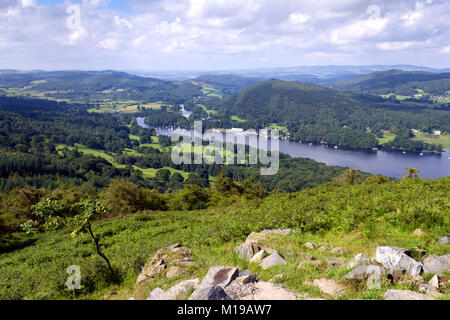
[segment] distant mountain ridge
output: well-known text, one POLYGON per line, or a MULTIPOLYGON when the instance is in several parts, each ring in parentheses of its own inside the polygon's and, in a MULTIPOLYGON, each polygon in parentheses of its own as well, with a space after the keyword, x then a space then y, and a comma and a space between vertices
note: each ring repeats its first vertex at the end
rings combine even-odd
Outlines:
POLYGON ((418 93, 418 89, 434 95, 445 95, 450 89, 450 72, 442 73, 435 73, 420 71, 411 71, 390 70, 377 72, 351 79, 335 82, 332 86, 336 88, 350 90, 367 93, 380 94, 386 94, 393 93, 401 95, 413 95, 418 93))

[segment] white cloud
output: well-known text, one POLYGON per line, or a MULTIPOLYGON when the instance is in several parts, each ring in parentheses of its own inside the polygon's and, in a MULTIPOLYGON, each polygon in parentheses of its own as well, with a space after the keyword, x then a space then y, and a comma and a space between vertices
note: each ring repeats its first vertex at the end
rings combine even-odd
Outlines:
POLYGON ((98 42, 98 47, 108 50, 114 50, 118 49, 118 41, 117 39, 109 38, 107 39, 105 39, 98 42))
POLYGON ((118 12, 107 7, 110 0, 83 0, 80 5, 81 13, 81 23, 79 28, 67 29, 67 6, 76 0, 63 0, 55 6, 42 5, 37 0, 0 0, 0 38, 2 49, 0 53, 0 67, 19 68, 41 68, 59 63, 67 68, 173 68, 183 66, 190 69, 208 65, 221 70, 226 64, 237 68, 280 64, 284 65, 342 63, 398 63, 406 60, 420 64, 450 64, 448 47, 450 36, 450 0, 391 1, 387 0, 304 0, 300 1, 286 0, 156 0, 152 1, 132 0, 130 12, 118 12), (389 56, 389 62, 385 58, 389 53, 398 51, 402 54, 389 56), (416 54, 416 48, 420 48, 423 53, 420 57, 416 54), (379 8, 379 16, 374 10, 373 3, 379 8))

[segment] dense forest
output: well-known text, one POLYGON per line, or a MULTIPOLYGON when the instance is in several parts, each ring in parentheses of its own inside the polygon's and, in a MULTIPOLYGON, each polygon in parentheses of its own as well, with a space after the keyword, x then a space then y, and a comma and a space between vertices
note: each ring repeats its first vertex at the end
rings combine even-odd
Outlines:
POLYGON ((342 148, 367 150, 381 146, 376 138, 383 136, 382 130, 389 130, 401 137, 392 143, 390 147, 412 151, 423 150, 441 150, 443 146, 432 146, 425 143, 410 143, 413 128, 427 132, 438 129, 445 133, 450 131, 450 112, 445 107, 411 102, 403 102, 370 95, 341 92, 312 84, 272 80, 257 83, 245 89, 240 93, 226 99, 215 109, 216 113, 213 120, 208 123, 209 127, 238 127, 260 129, 275 124, 286 127, 290 134, 291 139, 315 143, 325 142, 330 145, 335 145, 342 148), (233 120, 233 116, 237 116, 241 121, 233 120))
MULTIPOLYGON (((292 192, 318 185, 330 181, 344 172, 344 168, 328 166, 308 159, 293 159, 285 155, 280 155, 280 174, 268 177, 259 176, 260 165, 249 166, 243 165, 195 165, 185 164, 177 165, 172 162, 170 148, 173 142, 167 137, 155 137, 155 131, 138 127, 134 115, 89 113, 87 105, 75 105, 59 102, 31 99, 0 97, 0 191, 2 195, 2 214, 14 215, 14 207, 10 203, 24 203, 29 206, 40 199, 46 193, 63 188, 79 188, 90 194, 97 194, 108 188, 114 179, 127 181, 139 187, 147 188, 161 194, 176 192, 191 184, 206 189, 221 173, 239 183, 252 178, 261 184, 261 188, 270 192, 276 190, 292 192)), ((170 124, 175 119, 188 125, 187 120, 174 111, 148 111, 142 114, 155 121, 154 125, 170 124)), ((18 227, 18 223, 12 223, 14 229, 18 227)))
POLYGON ((450 73, 437 73, 414 71, 389 70, 377 72, 351 79, 336 82, 332 84, 333 87, 367 93, 380 94, 388 94, 392 93, 405 96, 410 96, 418 93, 417 89, 433 95, 445 95, 450 89, 450 73))

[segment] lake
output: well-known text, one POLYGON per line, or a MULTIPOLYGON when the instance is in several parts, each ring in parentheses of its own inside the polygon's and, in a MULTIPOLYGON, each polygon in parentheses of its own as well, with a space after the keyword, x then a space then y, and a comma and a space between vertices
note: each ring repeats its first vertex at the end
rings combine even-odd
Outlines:
MULTIPOLYGON (((413 153, 388 152, 384 151, 373 152, 351 151, 322 146, 283 140, 279 140, 280 152, 289 155, 294 158, 309 158, 326 164, 353 168, 374 174, 379 174, 391 177, 400 178, 405 171, 404 167, 413 167, 421 170, 419 177, 433 179, 450 176, 450 148, 441 154, 424 154, 423 156, 413 153)), ((162 128, 157 128, 157 134, 170 136, 176 133, 182 132, 182 130, 162 128)), ((140 127, 149 128, 144 122, 144 118, 137 118, 137 122, 140 127)))

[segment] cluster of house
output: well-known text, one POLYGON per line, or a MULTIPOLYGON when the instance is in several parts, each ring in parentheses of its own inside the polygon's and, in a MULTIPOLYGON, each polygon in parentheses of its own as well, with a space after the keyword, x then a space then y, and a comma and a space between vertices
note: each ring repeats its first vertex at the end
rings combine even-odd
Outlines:
MULTIPOLYGON (((440 136, 442 135, 442 131, 438 130, 434 130, 433 133, 434 136, 440 136)), ((413 133, 420 133, 420 130, 415 129, 411 129, 413 133)))

